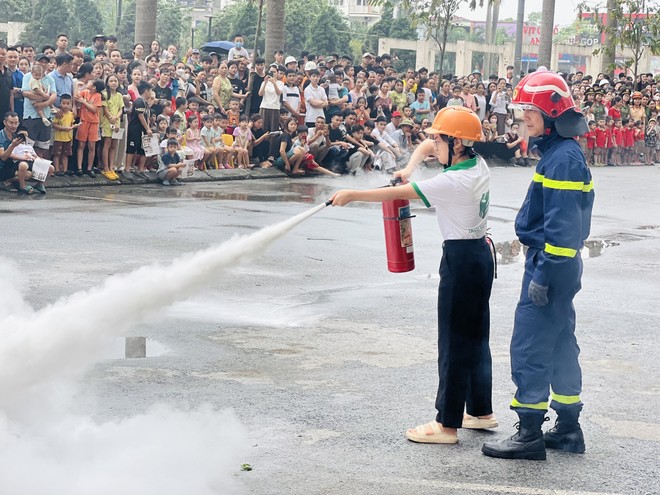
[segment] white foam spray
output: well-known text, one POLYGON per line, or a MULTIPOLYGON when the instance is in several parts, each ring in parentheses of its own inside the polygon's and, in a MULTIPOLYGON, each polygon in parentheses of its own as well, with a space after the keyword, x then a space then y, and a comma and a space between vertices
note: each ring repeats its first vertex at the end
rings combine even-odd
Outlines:
POLYGON ((0 488, 6 494, 100 495, 121 493, 125 495, 162 495, 188 493, 199 495, 226 493, 236 483, 233 474, 238 468, 238 456, 248 441, 244 431, 232 413, 216 411, 207 406, 182 412, 167 406, 156 406, 143 415, 102 423, 70 413, 71 398, 80 379, 104 355, 105 347, 113 340, 160 309, 192 296, 201 288, 216 282, 222 272, 261 254, 274 242, 300 223, 326 206, 322 204, 292 218, 245 236, 236 236, 220 245, 175 259, 170 265, 151 265, 127 274, 110 277, 101 286, 66 297, 36 312, 31 311, 16 287, 16 271, 2 266, 2 271, 11 275, 0 278, 0 314, 11 314, 0 321, 0 443, 0 488), (106 303, 117 293, 131 293, 120 309, 106 303))

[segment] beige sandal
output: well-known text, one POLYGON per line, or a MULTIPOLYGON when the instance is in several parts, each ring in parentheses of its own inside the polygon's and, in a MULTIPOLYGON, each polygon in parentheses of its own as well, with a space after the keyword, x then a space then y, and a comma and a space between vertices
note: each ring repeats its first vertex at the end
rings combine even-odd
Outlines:
POLYGON ((463 420, 462 424, 462 428, 467 429, 491 429, 495 428, 499 426, 497 420, 494 416, 490 418, 484 418, 476 417, 465 414, 463 420))
POLYGON ((430 422, 407 430, 405 434, 406 438, 414 442, 419 443, 448 444, 454 444, 458 443, 458 439, 457 435, 448 433, 443 429, 442 425, 435 421, 430 422))

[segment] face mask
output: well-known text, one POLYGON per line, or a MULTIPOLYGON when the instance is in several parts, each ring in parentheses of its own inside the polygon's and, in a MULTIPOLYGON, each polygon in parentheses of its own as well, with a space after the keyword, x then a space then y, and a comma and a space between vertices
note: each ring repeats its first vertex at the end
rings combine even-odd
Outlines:
POLYGON ((190 74, 186 73, 185 72, 182 76, 182 78, 184 81, 188 81, 190 77, 190 74))
POLYGON ((242 48, 243 44, 242 42, 236 42, 235 45, 236 48, 238 49, 242 48))

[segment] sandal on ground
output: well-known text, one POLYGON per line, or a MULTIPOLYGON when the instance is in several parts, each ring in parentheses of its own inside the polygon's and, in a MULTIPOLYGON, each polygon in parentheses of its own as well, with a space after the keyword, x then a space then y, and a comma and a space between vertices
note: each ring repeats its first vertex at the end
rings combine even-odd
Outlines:
POLYGON ((25 188, 19 188, 17 192, 18 192, 19 195, 29 195, 33 193, 33 187, 29 185, 26 185, 25 188))
POLYGON ((446 433, 441 424, 440 424, 435 421, 430 422, 407 430, 405 435, 408 440, 418 443, 447 444, 454 444, 458 443, 458 439, 457 435, 446 433))
POLYGON ((467 429, 491 429, 499 427, 496 417, 487 418, 483 418, 472 416, 465 414, 463 420, 462 424, 462 428, 467 429))
POLYGON ((43 184, 39 184, 34 186, 33 185, 33 190, 38 192, 42 194, 46 194, 46 189, 44 185, 43 184))

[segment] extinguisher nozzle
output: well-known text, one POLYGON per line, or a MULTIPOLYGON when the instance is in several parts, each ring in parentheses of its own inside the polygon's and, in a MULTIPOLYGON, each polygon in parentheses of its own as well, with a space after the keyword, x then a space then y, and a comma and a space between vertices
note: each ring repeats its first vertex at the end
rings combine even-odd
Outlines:
POLYGON ((333 202, 332 200, 329 200, 324 203, 326 207, 327 206, 331 206, 333 202))

